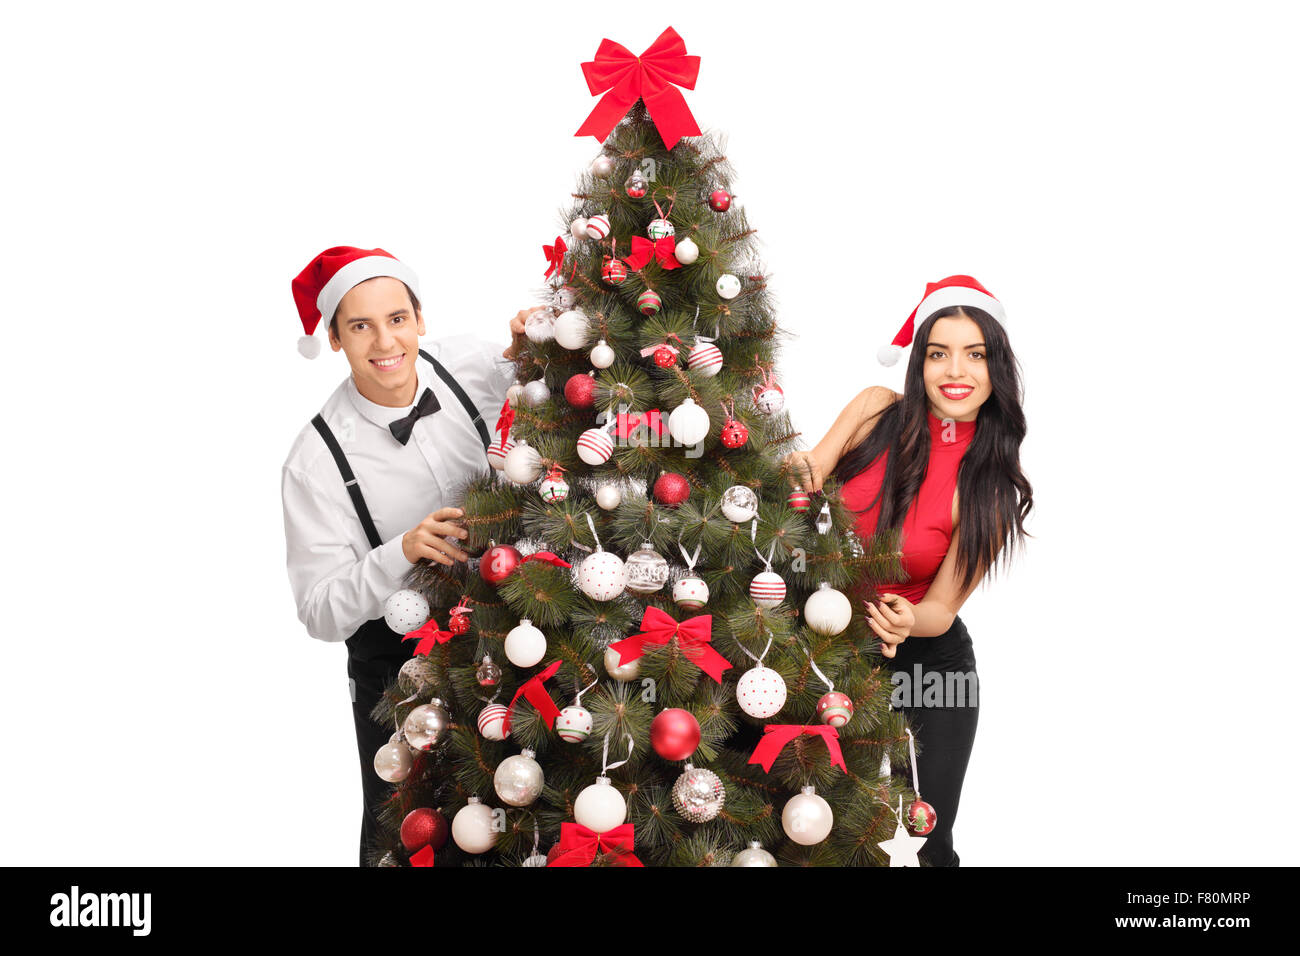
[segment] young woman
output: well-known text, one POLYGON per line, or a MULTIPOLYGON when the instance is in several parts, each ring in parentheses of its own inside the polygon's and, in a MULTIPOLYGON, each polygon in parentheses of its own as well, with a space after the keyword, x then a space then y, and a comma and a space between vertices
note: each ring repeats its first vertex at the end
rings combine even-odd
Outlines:
POLYGON ((1018 367, 1006 336, 1003 306, 970 276, 952 276, 927 286, 924 298, 879 360, 891 366, 916 334, 902 395, 882 386, 869 387, 847 406, 814 450, 793 452, 786 459, 806 490, 818 491, 828 474, 841 482, 844 503, 859 515, 855 529, 864 542, 877 530, 901 529, 905 582, 882 584, 877 600, 866 603, 870 623, 894 672, 903 674, 904 707, 918 741, 921 794, 934 808, 937 821, 919 855, 928 865, 959 865, 951 836, 978 718, 978 685, 972 641, 957 612, 987 572, 1024 542, 1023 520, 1032 508, 1032 489, 1019 467, 1019 448, 1026 432, 1018 367), (921 695, 930 672, 940 673, 942 693, 921 695))

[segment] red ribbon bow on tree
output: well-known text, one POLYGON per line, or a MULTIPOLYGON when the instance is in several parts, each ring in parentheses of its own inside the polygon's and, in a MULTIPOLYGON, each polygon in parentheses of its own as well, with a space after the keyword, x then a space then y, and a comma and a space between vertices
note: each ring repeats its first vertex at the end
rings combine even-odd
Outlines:
POLYGON ((557 236, 554 245, 543 245, 544 254, 548 262, 548 267, 544 276, 548 278, 555 274, 560 274, 562 270, 563 260, 568 247, 561 236, 557 236))
POLYGON ((410 857, 410 865, 413 867, 430 867, 434 866, 435 852, 431 845, 426 844, 422 849, 410 857))
POLYGON ((514 708, 521 695, 535 707, 542 716, 548 727, 553 725, 560 712, 543 685, 544 681, 553 676, 562 665, 562 661, 557 660, 524 683, 516 692, 508 708, 503 724, 503 733, 508 735, 511 726, 514 708))
POLYGON ((419 640, 411 656, 427 655, 432 651, 435 645, 446 643, 454 636, 450 631, 443 631, 439 629, 435 619, 431 617, 426 623, 419 628, 410 632, 403 638, 403 642, 414 639, 419 640))
POLYGON ((755 749, 748 763, 761 765, 766 772, 770 772, 772 765, 783 748, 792 740, 804 734, 823 737, 831 758, 831 763, 847 773, 847 770, 838 741, 838 730, 828 725, 775 725, 769 724, 764 727, 764 736, 755 749))
POLYGON ((676 241, 674 236, 666 236, 653 241, 635 235, 631 240, 632 252, 623 259, 629 269, 639 272, 653 257, 666 270, 680 268, 681 264, 675 257, 675 247, 676 241))
POLYGON ((509 399, 505 399, 496 425, 496 429, 501 435, 501 445, 503 448, 508 436, 509 431, 512 426, 515 415, 515 410, 511 405, 509 399))
POLYGON ((660 435, 664 434, 665 426, 659 409, 652 409, 642 413, 631 413, 621 412, 617 414, 615 428, 616 437, 626 439, 639 427, 644 426, 653 434, 660 435))
POLYGON ((594 135, 601 143, 638 99, 643 99, 666 147, 671 150, 683 135, 702 135, 678 87, 694 88, 701 58, 686 54, 684 40, 669 26, 638 58, 618 42, 602 39, 594 59, 581 65, 591 95, 605 94, 575 135, 594 135))
POLYGON ((580 824, 567 822, 561 824, 561 834, 557 854, 547 866, 580 867, 589 866, 593 861, 597 851, 615 854, 616 865, 639 867, 644 866, 634 854, 634 826, 629 822, 599 834, 580 824))
POLYGON ((711 615, 701 615, 679 622, 657 607, 649 606, 645 609, 640 632, 609 646, 620 655, 620 667, 643 656, 647 645, 663 646, 675 637, 687 658, 717 682, 721 684, 723 671, 734 666, 711 647, 711 615))

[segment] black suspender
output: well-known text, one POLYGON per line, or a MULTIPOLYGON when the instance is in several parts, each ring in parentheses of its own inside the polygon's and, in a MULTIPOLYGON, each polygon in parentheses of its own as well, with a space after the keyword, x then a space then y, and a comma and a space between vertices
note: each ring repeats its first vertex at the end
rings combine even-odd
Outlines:
MULTIPOLYGON (((311 422, 321 436, 333 457, 347 489, 371 547, 376 549, 383 543, 375 526, 356 478, 337 440, 321 415, 317 414, 311 422)), ((421 348, 419 354, 430 362, 438 376, 447 384, 470 415, 485 449, 490 446, 491 439, 481 414, 464 390, 447 369, 421 348)))
POLYGON ((438 375, 453 392, 469 414, 478 432, 485 451, 490 446, 491 440, 490 434, 480 412, 460 385, 445 367, 421 348, 418 354, 429 361, 438 375))

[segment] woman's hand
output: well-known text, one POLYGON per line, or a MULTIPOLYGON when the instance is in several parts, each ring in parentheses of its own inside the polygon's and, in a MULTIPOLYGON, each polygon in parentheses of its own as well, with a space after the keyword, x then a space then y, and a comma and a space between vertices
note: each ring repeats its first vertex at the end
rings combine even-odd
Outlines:
POLYGON ((783 461, 792 474, 792 483, 810 493, 815 493, 821 491, 823 483, 822 468, 811 451, 794 451, 787 454, 783 461))
POLYGON ((880 602, 865 602, 868 615, 868 624, 881 640, 881 650, 884 657, 893 658, 896 654, 896 646, 906 640, 915 624, 914 605, 904 597, 895 594, 888 593, 880 595, 880 602))
POLYGON ((510 329, 513 339, 512 343, 503 353, 503 357, 513 360, 517 358, 526 341, 525 326, 525 319, 539 306, 525 309, 521 309, 510 321, 510 329))

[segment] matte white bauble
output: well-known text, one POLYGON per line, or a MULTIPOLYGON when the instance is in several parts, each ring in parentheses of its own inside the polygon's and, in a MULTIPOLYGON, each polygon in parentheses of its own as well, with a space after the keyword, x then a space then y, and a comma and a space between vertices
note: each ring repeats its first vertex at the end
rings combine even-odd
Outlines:
POLYGON ((598 341, 590 354, 590 361, 593 366, 598 369, 602 369, 607 368, 614 364, 616 357, 615 351, 602 339, 598 341))
POLYGON ((571 236, 574 241, 581 241, 588 238, 587 228, 588 226, 588 220, 584 217, 577 217, 572 221, 570 232, 571 236))
POLYGON ((494 847, 496 839, 496 832, 494 828, 494 814, 492 808, 483 805, 477 796, 470 796, 466 806, 460 809, 453 818, 451 828, 453 841, 464 852, 475 854, 485 853, 494 847))
POLYGON ((600 776, 597 781, 580 792, 574 803, 574 818, 577 823, 597 833, 602 833, 621 825, 625 821, 627 809, 625 800, 620 792, 611 785, 610 777, 600 776))
POLYGON ((725 273, 718 278, 716 285, 716 290, 719 296, 728 300, 735 298, 741 290, 741 282, 736 276, 728 273, 725 273))
POLYGON ((683 239, 675 245, 674 255, 677 261, 684 265, 689 265, 694 263, 699 258, 699 250, 697 245, 693 240, 688 237, 683 239))
POLYGON ((787 836, 794 842, 805 846, 817 844, 825 839, 830 833, 833 823, 833 812, 826 800, 818 795, 812 785, 802 788, 801 793, 791 798, 784 807, 782 814, 782 827, 787 836))
POLYGON ((709 589, 707 583, 701 578, 694 574, 690 574, 675 581, 672 594, 674 602, 679 606, 687 610, 698 611, 707 603, 709 596, 709 589))
POLYGON ((391 629, 400 634, 406 634, 419 628, 428 621, 430 614, 430 606, 426 598, 417 591, 410 589, 401 589, 389 596, 385 603, 384 615, 386 622, 391 629))
POLYGON ((522 619, 519 624, 508 633, 504 643, 505 654, 511 663, 518 667, 525 668, 534 666, 545 656, 547 644, 544 634, 527 619, 522 619))
POLYGON ((810 628, 820 634, 833 636, 842 633, 849 625, 852 615, 852 608, 849 599, 841 592, 830 587, 827 582, 822 582, 817 590, 807 598, 804 608, 804 618, 810 628))
POLYGON ((572 350, 580 348, 585 344, 590 328, 589 322, 585 314, 580 310, 575 309, 567 311, 560 315, 556 321, 554 331, 555 341, 563 348, 572 350))
POLYGON ((621 664, 621 655, 612 647, 606 649, 603 660, 605 669, 610 677, 621 682, 626 682, 634 680, 640 675, 640 658, 621 664))
POLYGON ((670 414, 668 424, 669 433, 675 441, 685 446, 695 446, 708 435, 710 423, 708 413, 688 397, 670 414))
POLYGON ((506 454, 503 470, 506 476, 516 483, 525 484, 535 480, 541 475, 542 465, 540 454, 522 439, 506 454))
POLYGON ((622 500, 622 492, 618 485, 612 484, 603 484, 596 489, 595 497, 598 507, 609 512, 619 507, 622 500))

